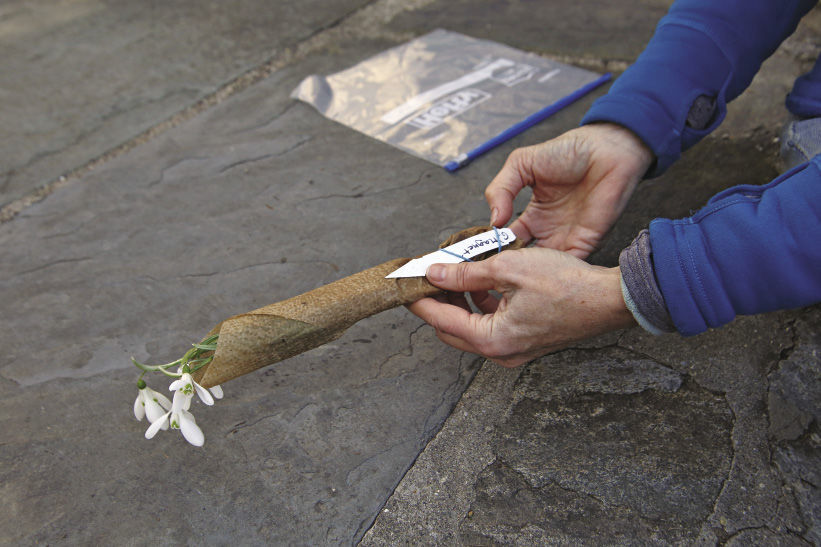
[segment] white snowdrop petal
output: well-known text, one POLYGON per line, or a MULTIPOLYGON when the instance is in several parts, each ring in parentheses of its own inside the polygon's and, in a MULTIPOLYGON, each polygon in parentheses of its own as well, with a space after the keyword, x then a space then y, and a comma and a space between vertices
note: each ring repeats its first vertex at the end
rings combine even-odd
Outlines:
POLYGON ((142 402, 142 391, 141 389, 135 401, 133 409, 135 417, 139 421, 141 421, 145 415, 145 411, 142 402))
POLYGON ((149 421, 153 423, 155 421, 161 418, 165 411, 157 402, 150 398, 146 398, 144 410, 147 417, 149 421))
POLYGON ((213 395, 216 399, 222 399, 224 395, 223 391, 220 385, 216 385, 209 388, 209 389, 213 395))
POLYGON ((209 391, 204 388, 198 384, 194 383, 195 388, 198 395, 201 400, 207 405, 214 405, 214 400, 209 391))
POLYGON ((173 398, 171 412, 178 412, 182 409, 187 409, 190 404, 191 397, 186 395, 180 391, 175 391, 173 398))
POLYGON ((176 391, 182 389, 185 385, 186 382, 181 378, 176 380, 170 384, 169 389, 171 391, 176 391))
MULTIPOLYGON (((157 392, 151 389, 149 395, 153 398, 157 400, 158 404, 166 410, 170 410, 172 405, 170 400, 166 396, 161 393, 157 392)), ((149 387, 145 389, 150 389, 149 387)))
POLYGON ((197 425, 190 413, 186 411, 182 411, 179 415, 180 425, 180 429, 185 439, 191 444, 195 446, 202 446, 204 443, 204 435, 201 429, 197 425))
POLYGON ((171 413, 165 413, 161 418, 151 423, 151 424, 145 433, 145 438, 149 439, 153 438, 160 429, 167 429, 168 425, 168 417, 171 413), (162 426, 165 425, 165 427, 162 426))

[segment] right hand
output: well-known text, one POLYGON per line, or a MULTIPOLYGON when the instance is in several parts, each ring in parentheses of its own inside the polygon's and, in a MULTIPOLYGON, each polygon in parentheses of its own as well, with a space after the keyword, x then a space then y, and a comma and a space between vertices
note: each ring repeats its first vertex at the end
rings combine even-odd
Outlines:
POLYGON ((634 325, 635 321, 622 296, 620 269, 594 266, 570 255, 551 249, 532 248, 506 251, 482 261, 431 265, 426 273, 428 281, 447 292, 438 296, 421 299, 409 306, 409 310, 433 326, 440 340, 462 350, 482 355, 504 366, 512 367, 593 336, 634 325), (474 313, 464 296, 463 292, 470 292, 473 302, 481 313, 474 313), (500 294, 498 300, 490 291, 500 294))
POLYGON ((532 198, 524 211, 510 226, 518 238, 528 241, 536 238, 538 246, 561 250, 583 259, 595 250, 624 209, 635 188, 654 160, 653 153, 635 134, 623 127, 608 122, 581 126, 545 143, 515 150, 484 192, 491 209, 491 224, 502 227, 512 218, 514 197, 527 185, 533 188, 532 198))

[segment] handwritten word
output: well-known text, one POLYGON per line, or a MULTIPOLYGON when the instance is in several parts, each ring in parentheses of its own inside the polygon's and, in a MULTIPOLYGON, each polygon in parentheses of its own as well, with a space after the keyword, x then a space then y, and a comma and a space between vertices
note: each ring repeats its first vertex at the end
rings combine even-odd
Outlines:
MULTIPOLYGON (((463 256, 472 256, 477 253, 475 251, 483 247, 492 245, 494 248, 498 248, 499 240, 494 236, 483 239, 469 241, 469 245, 464 248, 461 254, 463 256)), ((503 245, 506 245, 510 239, 510 235, 505 231, 500 231, 499 233, 503 245)))

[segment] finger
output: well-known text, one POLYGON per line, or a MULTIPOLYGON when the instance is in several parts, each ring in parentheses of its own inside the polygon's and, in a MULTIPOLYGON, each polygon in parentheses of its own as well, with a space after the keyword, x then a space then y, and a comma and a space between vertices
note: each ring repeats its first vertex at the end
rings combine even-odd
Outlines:
POLYGON ((516 239, 521 241, 525 244, 529 243, 535 237, 527 224, 521 216, 514 220, 513 223, 508 227, 513 231, 516 236, 516 239))
POLYGON ((492 363, 493 362, 503 367, 508 368, 514 368, 519 366, 531 360, 525 357, 517 356, 518 357, 492 359, 492 363))
POLYGON ((463 262, 455 264, 434 264, 428 267, 426 274, 427 279, 434 285, 445 290, 463 292, 471 292, 498 288, 491 272, 493 271, 492 263, 495 256, 484 261, 478 262, 463 262))
POLYGON ((473 314, 459 307, 443 303, 431 298, 424 298, 408 305, 408 309, 413 313, 428 323, 435 329, 440 340, 460 350, 478 354, 475 344, 456 333, 471 329, 470 327, 460 328, 453 325, 467 325, 471 323, 470 318, 473 314))
POLYGON ((592 252, 596 250, 595 246, 591 250, 574 247, 575 248, 567 249, 565 252, 579 259, 585 260, 592 252))
POLYGON ((437 337, 443 342, 459 350, 483 356, 504 367, 510 368, 518 366, 539 355, 511 354, 503 356, 488 356, 479 349, 483 340, 487 340, 490 335, 490 315, 473 314, 456 306, 449 305, 428 297, 407 306, 410 311, 431 325, 436 331, 437 337))
POLYGON ((449 291, 445 293, 446 297, 446 302, 452 305, 457 306, 468 311, 472 311, 464 292, 453 292, 449 291))
POLYGON ((523 172, 522 151, 515 150, 510 155, 503 167, 487 187, 485 191, 485 197, 491 210, 491 224, 498 227, 504 226, 511 218, 513 213, 513 200, 525 186, 529 185, 532 181, 530 176, 523 172))
POLYGON ((493 313, 497 310, 499 303, 498 299, 487 291, 475 291, 470 293, 471 298, 475 306, 484 313, 493 313))
POLYGON ((438 333, 443 334, 450 340, 454 338, 461 340, 460 349, 471 347, 468 351, 479 353, 475 348, 483 345, 490 337, 492 316, 473 313, 457 306, 439 303, 432 299, 426 298, 409 305, 410 311, 427 322, 436 329, 438 333))
POLYGON ((449 345, 461 351, 479 355, 480 353, 473 345, 457 337, 444 332, 436 330, 436 334, 438 339, 444 343, 449 345))

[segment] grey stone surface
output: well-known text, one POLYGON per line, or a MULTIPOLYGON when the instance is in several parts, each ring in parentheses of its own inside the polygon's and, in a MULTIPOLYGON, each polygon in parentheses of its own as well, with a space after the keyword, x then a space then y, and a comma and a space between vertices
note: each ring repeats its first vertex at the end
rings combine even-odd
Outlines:
MULTIPOLYGON (((131 413, 136 375, 128 356, 151 362, 174 358, 221 319, 310 289, 390 258, 422 252, 453 230, 488 220, 482 190, 514 146, 541 141, 573 127, 594 98, 589 96, 454 175, 333 123, 287 96, 304 76, 335 71, 439 26, 503 42, 584 67, 619 72, 637 55, 669 2, 463 2, 379 0, 372 2, 207 5, 198 3, 6 2, 0 9, 0 72, 17 76, 3 79, 2 116, 15 122, 0 129, 0 204, 47 184, 61 173, 89 165, 0 223, 0 461, 0 544, 398 544, 817 544, 821 541, 819 493, 819 308, 750 317, 694 338, 652 337, 636 329, 605 335, 511 371, 439 344, 430 328, 400 308, 363 321, 334 343, 226 384, 226 398, 213 408, 192 407, 207 437, 204 449, 190 448, 175 431, 147 441, 131 413), (225 92, 198 109, 191 105, 219 88, 225 92), (162 122, 185 112, 177 126, 162 122)), ((819 9, 773 57, 747 93, 732 107, 726 124, 661 179, 644 183, 594 261, 612 265, 620 249, 651 217, 685 215, 727 185, 768 181, 777 171, 776 137, 783 114, 780 97, 818 50, 819 9)))
POLYGON ((621 507, 650 520, 692 525, 709 513, 710 503, 720 489, 723 476, 729 466, 729 443, 724 435, 731 423, 731 415, 724 401, 708 392, 682 385, 682 379, 671 370, 621 350, 614 349, 591 352, 566 351, 527 369, 519 381, 517 393, 522 399, 513 404, 510 417, 498 433, 497 459, 506 462, 537 489, 549 484, 600 500, 607 506, 621 507))
POLYGON ((0 5, 0 117, 4 121, 0 130, 0 207, 82 165, 167 118, 236 77, 362 7, 366 1, 277 3, 247 0, 231 3, 230 9, 220 3, 180 2, 77 1, 11 0, 0 5))
POLYGON ((821 321, 818 311, 814 310, 804 317, 799 317, 794 324, 795 333, 797 340, 794 346, 790 348, 788 355, 769 376, 768 408, 770 416, 770 434, 778 440, 795 440, 805 431, 812 421, 818 421, 821 416, 821 408, 818 403, 821 398, 821 374, 817 366, 821 344, 821 335, 817 330, 817 326, 821 321))
POLYGON ((580 64, 607 66, 618 69, 636 58, 652 35, 656 24, 673 2, 669 0, 635 0, 626 4, 602 2, 591 3, 562 0, 547 2, 531 1, 458 0, 449 2, 436 2, 417 10, 398 14, 391 23, 392 28, 407 30, 419 34, 432 27, 442 27, 483 38, 502 41, 513 46, 553 57, 562 57, 580 64))
MULTIPOLYGON (((227 398, 212 409, 194 408, 207 439, 203 451, 188 446, 178 434, 165 433, 150 442, 141 437, 146 426, 131 417, 137 371, 127 363, 130 355, 149 362, 171 359, 224 317, 299 293, 390 258, 424 251, 456 227, 479 223, 485 215, 479 186, 456 182, 445 172, 328 121, 287 97, 297 82, 311 71, 330 71, 395 44, 356 36, 336 43, 337 50, 290 67, 182 125, 76 179, 0 227, 0 293, 5 354, 1 364, 2 412, 0 544, 72 544, 138 543, 351 544, 362 535, 407 468, 450 411, 479 364, 476 358, 443 346, 405 310, 395 310, 363 322, 338 341, 265 372, 226 385, 227 398), (465 192, 477 197, 455 203, 465 192)), ((150 385, 161 390, 168 382, 150 378, 150 385)))
POLYGON ((649 356, 692 377, 695 382, 709 390, 723 394, 734 416, 733 426, 728 432, 733 442, 733 459, 724 487, 715 501, 715 509, 709 520, 709 524, 729 534, 734 534, 744 529, 758 527, 786 528, 791 517, 780 513, 790 510, 789 495, 783 490, 780 478, 771 461, 773 448, 768 434, 767 397, 767 375, 793 344, 790 314, 774 314, 736 320, 731 326, 688 339, 670 337, 663 345, 636 331, 626 334, 619 344, 649 356))
MULTIPOLYGON (((362 534, 401 476, 448 413, 475 370, 478 360, 443 346, 403 309, 361 322, 342 339, 271 370, 227 384, 228 400, 211 409, 196 409, 208 442, 201 453, 186 445, 178 435, 164 434, 150 443, 141 437, 145 427, 130 416, 136 378, 127 356, 150 362, 171 359, 224 317, 300 293, 391 257, 422 251, 450 229, 435 220, 446 217, 458 225, 475 224, 481 211, 479 198, 456 206, 424 199, 433 193, 454 200, 466 189, 453 183, 445 172, 328 122, 286 97, 301 75, 285 69, 264 83, 84 177, 2 226, 2 294, 4 343, 8 348, 0 372, 14 386, 2 402, 3 430, 15 433, 3 446, 3 541, 46 543, 63 538, 90 544, 118 537, 221 543, 238 536, 250 543, 350 543, 362 534), (152 513, 149 532, 137 534, 144 512, 152 513), (136 519, 110 522, 115 510, 136 519), (369 169, 361 169, 362 158, 369 158, 369 169)), ((364 54, 357 49, 332 63, 348 63, 364 54)))
POLYGON ((819 437, 815 420, 801 432, 798 440, 786 442, 770 434, 767 407, 767 372, 790 362, 793 353, 814 350, 811 339, 804 344, 794 339, 796 324, 813 324, 812 331, 818 332, 817 308, 738 320, 730 326, 689 339, 666 336, 657 339, 635 328, 588 345, 585 349, 568 349, 509 372, 486 362, 436 438, 426 448, 401 483, 362 542, 367 545, 389 545, 411 538, 420 543, 483 544, 767 544, 804 545, 818 543, 818 495, 819 437))

